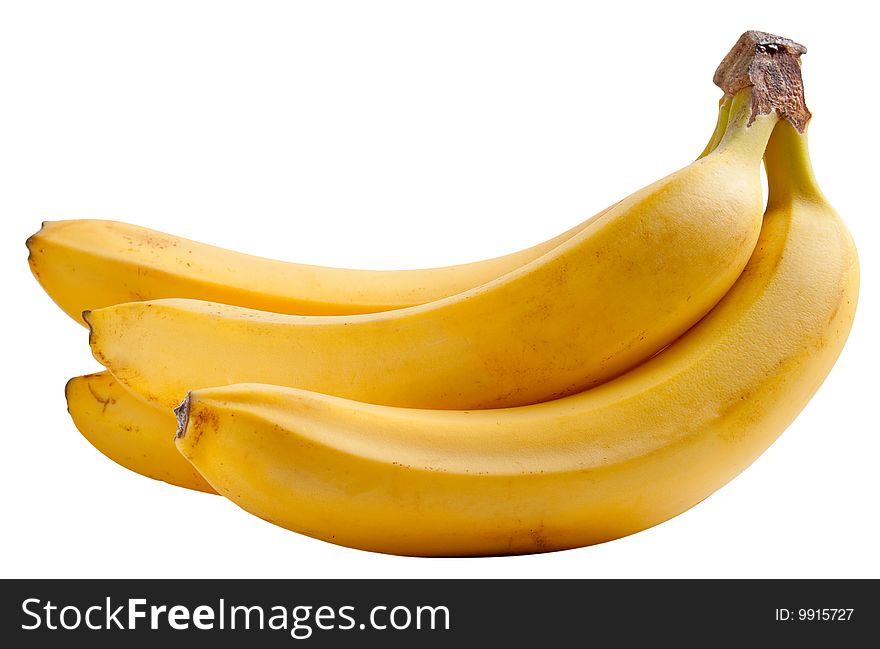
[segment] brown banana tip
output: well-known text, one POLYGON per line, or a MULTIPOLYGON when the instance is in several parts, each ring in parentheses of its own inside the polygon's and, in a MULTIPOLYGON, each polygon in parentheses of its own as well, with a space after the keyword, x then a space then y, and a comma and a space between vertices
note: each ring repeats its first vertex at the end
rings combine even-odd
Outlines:
POLYGON ((89 331, 89 342, 91 343, 94 332, 94 328, 90 320, 90 316, 93 310, 84 310, 81 314, 82 319, 88 327, 89 331))
POLYGON ((35 253, 35 247, 36 238, 39 234, 39 232, 28 237, 25 242, 26 247, 28 251, 28 259, 29 263, 34 259, 35 253))
POLYGON ((52 222, 45 220, 41 222, 41 226, 39 230, 33 234, 29 236, 26 240, 26 246, 31 249, 35 240, 43 231, 48 224, 52 222))
POLYGON ((65 397, 67 404, 67 410, 70 414, 70 394, 73 383, 80 377, 73 377, 68 380, 65 385, 64 391, 65 397))
POLYGON ((752 111, 749 124, 758 116, 776 111, 779 117, 790 122, 799 132, 803 132, 811 115, 805 103, 800 57, 807 52, 806 47, 790 39, 755 30, 751 30, 744 33, 718 66, 713 80, 726 94, 733 95, 747 87, 752 87, 752 111))
POLYGON ((177 419, 178 427, 175 435, 175 439, 182 439, 186 434, 186 429, 188 424, 191 398, 191 392, 188 391, 182 402, 174 409, 174 413, 177 419))

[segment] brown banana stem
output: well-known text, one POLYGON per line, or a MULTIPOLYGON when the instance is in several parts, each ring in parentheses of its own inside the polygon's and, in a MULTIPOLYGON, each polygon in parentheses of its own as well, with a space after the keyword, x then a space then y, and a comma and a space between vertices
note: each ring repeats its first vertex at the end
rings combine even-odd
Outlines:
POLYGON ((744 33, 718 66, 713 81, 727 94, 731 95, 748 86, 752 86, 752 111, 749 124, 759 115, 768 114, 775 110, 781 118, 790 122, 799 132, 803 132, 811 116, 805 102, 800 56, 807 51, 805 47, 789 39, 758 31, 751 30, 744 33))

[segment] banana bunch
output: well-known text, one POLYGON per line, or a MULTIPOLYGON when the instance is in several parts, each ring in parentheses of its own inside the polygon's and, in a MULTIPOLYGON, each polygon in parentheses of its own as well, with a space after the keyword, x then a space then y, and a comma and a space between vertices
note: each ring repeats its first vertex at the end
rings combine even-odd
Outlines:
POLYGON ((688 509, 731 480, 763 452, 801 411, 835 363, 852 325, 858 293, 858 260, 850 233, 818 188, 809 159, 800 57, 807 50, 792 41, 761 32, 746 32, 719 66, 714 80, 724 91, 715 132, 698 160, 635 193, 552 240, 506 256, 453 267, 406 271, 364 271, 301 265, 252 257, 130 225, 105 221, 49 222, 27 242, 33 274, 63 310, 88 328, 92 352, 108 371, 72 379, 65 390, 76 428, 102 453, 133 471, 186 488, 222 494, 245 510, 285 528, 341 545, 402 555, 463 556, 540 552, 595 544, 646 529, 688 509), (764 210, 759 171, 764 160, 770 195, 764 210))

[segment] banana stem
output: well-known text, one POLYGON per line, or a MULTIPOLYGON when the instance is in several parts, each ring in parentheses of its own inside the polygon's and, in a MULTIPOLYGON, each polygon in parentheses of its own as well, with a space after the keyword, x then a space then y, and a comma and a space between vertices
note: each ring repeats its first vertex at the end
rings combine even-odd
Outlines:
POLYGON ((777 125, 772 133, 765 152, 764 161, 767 173, 769 190, 768 207, 773 207, 789 204, 795 199, 824 200, 814 174, 809 153, 806 129, 802 133, 789 123, 782 121, 777 125))
POLYGON ((745 87, 737 92, 730 100, 729 117, 726 131, 715 150, 718 154, 725 153, 737 154, 750 159, 760 160, 772 131, 779 118, 776 112, 765 115, 753 116, 752 112, 753 100, 751 87, 745 87))

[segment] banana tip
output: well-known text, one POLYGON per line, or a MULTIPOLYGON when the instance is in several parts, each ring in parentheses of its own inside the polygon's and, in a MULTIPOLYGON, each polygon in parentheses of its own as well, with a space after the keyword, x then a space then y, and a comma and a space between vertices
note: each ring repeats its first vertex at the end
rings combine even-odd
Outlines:
POLYGON ((82 319, 87 326, 89 330, 89 341, 91 342, 94 333, 94 329, 91 321, 90 320, 90 316, 93 310, 86 310, 82 311, 81 316, 82 319))
POLYGON ((191 392, 187 392, 187 393, 181 404, 174 409, 174 413, 177 419, 178 427, 175 435, 175 439, 182 439, 186 434, 186 430, 189 418, 191 396, 191 392))
POLYGON ((46 226, 51 222, 45 220, 41 222, 41 226, 39 230, 33 234, 28 237, 25 242, 26 247, 30 252, 32 256, 33 254, 34 244, 37 239, 41 233, 45 230, 46 226))
POLYGON ((71 411, 70 407, 71 399, 71 392, 74 385, 81 377, 73 377, 66 382, 64 390, 65 398, 67 405, 67 410, 69 414, 71 411))
POLYGON ((33 261, 35 254, 35 242, 40 232, 38 232, 26 238, 25 244, 28 251, 28 261, 31 262, 33 261))

